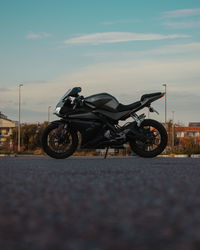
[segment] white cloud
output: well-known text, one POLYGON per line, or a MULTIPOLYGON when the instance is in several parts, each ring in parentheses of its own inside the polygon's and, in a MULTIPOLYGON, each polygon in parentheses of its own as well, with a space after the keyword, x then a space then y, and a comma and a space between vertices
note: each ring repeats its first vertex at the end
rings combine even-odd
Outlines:
POLYGON ((164 17, 171 18, 175 18, 184 17, 193 16, 200 15, 200 8, 196 8, 192 9, 180 9, 171 11, 167 11, 162 13, 164 17))
POLYGON ((0 91, 1 93, 4 92, 10 91, 9 88, 5 87, 0 87, 0 91))
MULTIPOLYGON (((200 97, 200 87, 199 83, 200 75, 200 59, 188 55, 183 58, 176 59, 163 57, 158 59, 151 57, 151 59, 134 59, 121 61, 102 63, 85 67, 80 70, 62 77, 51 82, 32 83, 26 84, 22 87, 22 120, 26 122, 30 122, 47 120, 47 116, 48 106, 51 105, 53 110, 57 102, 67 89, 76 86, 81 86, 83 90, 82 93, 85 96, 101 92, 107 92, 115 96, 121 102, 127 104, 138 100, 142 94, 158 91, 163 91, 162 83, 167 83, 168 89, 168 107, 169 113, 174 109, 176 113, 176 119, 185 122, 191 121, 196 119, 196 114, 200 97)), ((1 111, 5 113, 12 119, 17 119, 18 101, 18 87, 15 86, 1 96, 0 103, 1 111)), ((155 108, 159 110, 161 115, 155 118, 160 120, 164 120, 164 103, 162 99, 154 104, 155 108)), ((194 44, 178 46, 177 49, 185 50, 189 50, 195 47, 199 49, 200 45, 198 43, 194 44)), ((51 119, 57 119, 57 117, 51 115, 51 119)), ((176 45, 172 49, 176 51, 176 45)))
POLYGON ((190 21, 186 22, 165 22, 164 25, 169 27, 172 28, 182 29, 187 28, 193 28, 200 27, 200 21, 195 22, 193 21, 190 21))
POLYGON ((26 35, 26 39, 33 39, 33 40, 45 38, 53 36, 50 34, 45 32, 35 33, 31 31, 26 35))
MULTIPOLYGON (((161 59, 155 60, 151 59, 147 60, 143 59, 144 60, 114 62, 102 63, 84 68, 80 71, 70 75, 66 78, 64 77, 61 81, 66 82, 83 82, 86 87, 87 92, 95 91, 95 89, 99 91, 103 91, 104 90, 113 92, 117 94, 128 91, 128 94, 131 90, 134 96, 134 91, 145 91, 144 88, 149 89, 149 88, 154 89, 161 86, 159 85, 163 82, 168 82, 174 83, 174 87, 181 87, 177 85, 181 83, 182 90, 189 89, 192 93, 192 89, 190 83, 188 80, 195 77, 200 77, 200 71, 199 73, 200 64, 200 60, 198 59, 179 60, 165 59, 161 59)), ((198 89, 200 86, 198 83, 198 89)))
POLYGON ((125 32, 107 32, 103 33, 98 33, 88 34, 77 37, 71 38, 64 41, 64 44, 71 45, 76 45, 85 44, 96 45, 108 43, 117 43, 121 42, 138 41, 160 40, 166 39, 185 38, 189 37, 188 35, 182 34, 172 34, 168 35, 154 34, 148 34, 125 32))
POLYGON ((145 50, 139 51, 135 50, 123 51, 108 51, 94 52, 86 53, 85 56, 88 57, 92 57, 98 60, 102 60, 106 61, 107 60, 111 61, 126 60, 132 60, 134 57, 134 60, 140 59, 145 58, 143 59, 151 58, 157 56, 157 57, 162 56, 167 56, 169 57, 175 55, 181 55, 186 56, 192 54, 194 55, 192 56, 199 57, 200 55, 200 42, 194 42, 190 43, 180 43, 168 45, 161 46, 154 49, 145 50))
MULTIPOLYGON (((152 60, 144 60, 104 63, 88 67, 79 72, 77 72, 68 77, 63 78, 63 82, 78 82, 83 88, 83 94, 88 95, 101 92, 107 92, 113 95, 123 103, 128 104, 138 100, 142 94, 144 94, 152 92, 163 91, 162 83, 167 83, 168 87, 168 106, 169 110, 176 110, 176 119, 186 122, 190 120, 195 120, 196 116, 194 110, 200 98, 200 87, 199 82, 200 74, 199 70, 200 66, 200 60, 188 58, 184 60, 176 60, 173 59, 169 60, 164 59, 152 60)), ((160 112, 161 116, 155 118, 161 120, 164 118, 162 106, 163 104, 162 100, 153 104, 160 112)))
POLYGON ((189 43, 175 44, 162 46, 159 48, 151 50, 148 51, 147 54, 149 53, 149 55, 167 55, 172 54, 170 55, 180 54, 187 55, 185 54, 192 53, 199 54, 200 50, 200 42, 191 42, 193 43, 189 43))

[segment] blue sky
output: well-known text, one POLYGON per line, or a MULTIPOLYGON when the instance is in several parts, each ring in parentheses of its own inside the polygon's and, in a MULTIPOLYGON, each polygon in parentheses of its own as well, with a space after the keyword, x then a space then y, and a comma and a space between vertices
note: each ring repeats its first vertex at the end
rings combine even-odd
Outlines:
MULTIPOLYGON (((0 0, 0 110, 6 114, 12 119, 17 119, 17 106, 18 92, 17 85, 23 82, 22 93, 22 118, 24 122, 43 121, 47 119, 47 109, 49 105, 54 106, 61 95, 69 88, 75 86, 81 86, 85 95, 101 92, 108 92, 114 95, 123 103, 128 103, 137 101, 141 94, 163 90, 162 83, 167 83, 168 93, 168 118, 172 117, 172 111, 175 111, 175 120, 185 123, 199 120, 198 110, 200 94, 200 69, 200 2, 196 0, 169 1, 145 0, 138 1, 130 0, 81 0, 42 0, 32 0, 4 1, 0 0)), ((161 122, 164 118, 162 101, 153 104, 161 113, 158 118, 161 122)))

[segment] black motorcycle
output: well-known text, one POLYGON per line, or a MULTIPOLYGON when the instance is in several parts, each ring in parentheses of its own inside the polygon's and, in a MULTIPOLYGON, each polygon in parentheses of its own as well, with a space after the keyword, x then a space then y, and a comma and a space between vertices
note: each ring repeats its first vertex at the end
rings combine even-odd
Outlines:
POLYGON ((166 130, 161 123, 151 119, 145 119, 145 114, 137 115, 136 112, 146 107, 152 112, 159 113, 150 104, 166 94, 159 92, 143 95, 140 100, 129 105, 124 105, 118 102, 116 98, 111 95, 106 93, 102 93, 85 97, 78 95, 81 91, 81 87, 75 87, 75 88, 68 90, 58 103, 55 110, 55 114, 62 119, 57 120, 50 123, 43 132, 41 141, 43 149, 48 155, 54 158, 61 159, 71 156, 76 150, 79 144, 81 149, 87 149, 116 148, 121 148, 124 144, 129 143, 132 150, 138 155, 144 157, 154 157, 160 154, 166 147, 168 139, 166 130), (134 121, 126 123, 122 127, 117 123, 121 120, 125 120, 132 117, 134 121))

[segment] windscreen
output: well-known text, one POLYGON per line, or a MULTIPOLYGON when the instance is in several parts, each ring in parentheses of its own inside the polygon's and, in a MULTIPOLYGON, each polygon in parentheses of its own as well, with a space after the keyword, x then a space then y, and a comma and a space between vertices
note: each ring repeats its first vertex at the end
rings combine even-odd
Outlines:
POLYGON ((68 95, 69 97, 69 95, 71 91, 71 89, 69 89, 59 101, 60 102, 62 102, 68 95))

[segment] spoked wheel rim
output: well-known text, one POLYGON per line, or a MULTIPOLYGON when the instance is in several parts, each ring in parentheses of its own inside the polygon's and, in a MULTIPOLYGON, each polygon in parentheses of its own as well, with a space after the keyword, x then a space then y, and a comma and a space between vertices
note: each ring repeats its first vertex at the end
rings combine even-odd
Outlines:
POLYGON ((54 128, 49 134, 47 138, 47 144, 50 149, 55 152, 60 154, 63 153, 64 153, 71 148, 73 142, 72 140, 72 136, 69 131, 64 130, 64 129, 61 131, 58 130, 58 128, 54 128))
POLYGON ((149 158, 154 157, 158 155, 163 152, 163 151, 167 145, 168 137, 167 138, 167 133, 163 125, 160 123, 154 120, 150 119, 145 119, 142 123, 140 127, 138 128, 138 132, 141 133, 141 137, 138 138, 134 140, 130 140, 129 142, 132 150, 138 155, 142 157, 145 157, 149 158))
POLYGON ((157 129, 153 126, 144 126, 142 129, 146 138, 145 140, 136 140, 135 143, 137 147, 145 152, 152 152, 156 150, 160 146, 161 142, 161 135, 158 129, 157 129))

